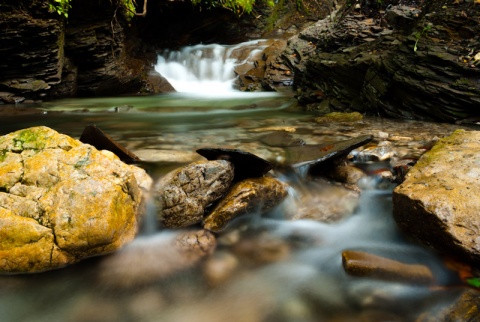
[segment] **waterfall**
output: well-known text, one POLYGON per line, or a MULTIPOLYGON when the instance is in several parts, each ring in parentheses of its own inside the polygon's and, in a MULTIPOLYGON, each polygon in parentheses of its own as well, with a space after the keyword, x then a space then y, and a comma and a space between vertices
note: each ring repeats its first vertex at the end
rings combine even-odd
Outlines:
POLYGON ((222 45, 216 44, 187 46, 175 51, 170 50, 166 50, 160 53, 155 68, 161 75, 167 79, 178 92, 202 94, 203 95, 220 95, 235 92, 234 85, 236 78, 234 71, 235 66, 251 62, 253 68, 253 63, 252 59, 267 47, 267 42, 260 40, 256 40, 234 45, 222 45))

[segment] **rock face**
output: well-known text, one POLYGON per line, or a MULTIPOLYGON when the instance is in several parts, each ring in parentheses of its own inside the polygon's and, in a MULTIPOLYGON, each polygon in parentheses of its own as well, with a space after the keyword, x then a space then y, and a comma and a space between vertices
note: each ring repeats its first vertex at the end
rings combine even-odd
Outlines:
POLYGON ((78 261, 83 258, 112 252, 133 239, 136 233, 138 209, 142 198, 142 192, 137 183, 132 166, 126 165, 111 153, 103 153, 90 146, 45 127, 36 127, 11 133, 0 138, 0 273, 35 272, 58 268, 78 261))
POLYGON ((225 194, 231 183, 234 177, 234 169, 231 163, 225 160, 216 160, 214 161, 201 161, 195 162, 171 172, 157 182, 154 189, 155 199, 159 210, 158 215, 158 219, 164 227, 171 228, 176 228, 189 226, 198 223, 202 221, 206 208, 225 194))
POLYGON ((0 14, 0 28, 4 31, 0 36, 0 55, 5 58, 0 62, 0 102, 15 103, 28 99, 56 98, 60 97, 109 95, 125 93, 172 91, 172 87, 164 86, 165 81, 152 70, 156 55, 137 50, 141 45, 137 37, 129 37, 126 28, 128 24, 123 14, 122 1, 111 1, 103 3, 93 0, 88 0, 73 4, 69 12, 68 23, 63 17, 49 11, 49 3, 41 0, 25 0, 17 1, 7 0, 2 2, 0 14))
MULTIPOLYGON (((469 48, 479 48, 480 32, 478 21, 480 12, 472 1, 442 3, 437 1, 425 1, 423 7, 390 6, 383 12, 376 11, 379 16, 372 16, 353 10, 338 12, 334 19, 329 18, 319 21, 290 39, 285 50, 277 60, 280 71, 289 66, 299 100, 310 110, 322 112, 354 110, 400 118, 439 120, 453 122, 478 116, 477 107, 480 100, 480 86, 477 80, 480 75, 478 52, 469 48)), ((382 1, 386 7, 388 1, 382 1)))
POLYGON ((239 182, 233 186, 225 197, 211 212, 204 221, 204 228, 215 232, 222 230, 233 218, 247 213, 256 211, 264 213, 270 210, 281 202, 287 195, 287 186, 283 183, 271 177, 263 177, 259 178, 250 178, 239 182))
POLYGON ((394 190, 393 197, 394 217, 400 227, 412 237, 443 252, 448 252, 455 256, 462 256, 470 261, 480 262, 480 219, 478 215, 480 208, 480 200, 477 195, 480 188, 480 132, 457 130, 450 136, 441 140, 429 151, 424 154, 408 173, 404 182, 394 190))

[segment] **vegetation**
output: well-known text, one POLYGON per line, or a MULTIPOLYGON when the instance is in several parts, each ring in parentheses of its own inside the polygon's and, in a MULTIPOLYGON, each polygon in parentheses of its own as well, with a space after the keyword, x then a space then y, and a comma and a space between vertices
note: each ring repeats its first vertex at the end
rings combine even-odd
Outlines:
MULTIPOLYGON (((192 4, 196 6, 200 6, 209 9, 220 7, 230 10, 240 16, 244 13, 250 13, 253 9, 256 0, 191 0, 192 4)), ((123 10, 123 12, 127 18, 129 20, 135 16, 145 16, 147 13, 147 4, 148 0, 144 0, 143 8, 143 12, 138 12, 136 8, 136 0, 118 0, 119 5, 123 10)), ((69 9, 71 9, 71 0, 49 0, 49 10, 67 18, 69 9)), ((273 0, 267 0, 269 5, 273 6, 273 0)))
POLYGON ((50 0, 49 7, 50 12, 55 12, 61 16, 63 16, 68 19, 68 12, 71 7, 70 0, 50 0))
POLYGON ((431 30, 432 29, 432 25, 431 24, 427 24, 422 30, 421 32, 419 31, 415 32, 414 35, 416 40, 414 46, 413 50, 416 52, 418 48, 417 46, 419 41, 422 37, 427 35, 431 30))

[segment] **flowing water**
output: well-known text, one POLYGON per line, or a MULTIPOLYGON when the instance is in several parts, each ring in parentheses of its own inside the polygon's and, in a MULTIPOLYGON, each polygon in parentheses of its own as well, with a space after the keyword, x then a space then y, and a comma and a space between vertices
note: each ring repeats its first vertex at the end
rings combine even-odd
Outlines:
MULTIPOLYGON (((359 184, 362 190, 359 205, 352 214, 334 223, 324 223, 312 220, 287 220, 286 209, 295 212, 307 201, 328 195, 327 203, 343 203, 342 196, 332 192, 337 185, 324 181, 314 181, 279 167, 271 174, 291 185, 290 195, 282 206, 268 215, 251 214, 233 222, 218 238, 216 251, 206 260, 195 263, 168 249, 177 232, 156 227, 155 220, 146 220, 141 234, 117 256, 93 258, 60 270, 40 274, 0 276, 0 321, 73 321, 246 321, 413 321, 419 313, 434 312, 455 301, 460 291, 455 274, 447 269, 438 255, 427 249, 411 243, 398 231, 392 218, 391 185, 380 179, 375 170, 359 184), (343 269, 341 254, 345 249, 365 251, 404 262, 425 265, 431 269, 436 280, 434 285, 349 276, 343 269)), ((396 152, 396 158, 423 153, 433 139, 449 134, 459 126, 411 121, 398 121, 369 117, 357 123, 322 124, 314 123, 312 115, 295 112, 295 102, 292 98, 273 93, 234 93, 213 97, 196 93, 177 93, 168 95, 64 100, 26 107, 22 112, 2 115, 0 122, 0 134, 35 125, 44 125, 78 138, 86 125, 93 123, 144 160, 141 164, 156 179, 170 170, 201 158, 193 151, 202 147, 218 147, 237 148, 254 153, 279 165, 286 157, 283 148, 269 146, 261 142, 264 135, 282 129, 310 144, 346 139, 363 134, 374 134, 374 142, 389 141, 396 152), (39 113, 29 113, 35 109, 40 109, 39 113)), ((366 171, 377 164, 357 161, 366 171)), ((382 168, 389 167, 389 163, 381 163, 382 168)), ((156 211, 151 204, 150 213, 156 211)), ((318 212, 323 204, 317 204, 318 212)))

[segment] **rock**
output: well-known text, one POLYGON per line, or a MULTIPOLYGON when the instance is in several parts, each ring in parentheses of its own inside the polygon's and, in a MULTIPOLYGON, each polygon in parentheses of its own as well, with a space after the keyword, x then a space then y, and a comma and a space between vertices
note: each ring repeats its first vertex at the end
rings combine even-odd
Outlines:
POLYGON ((0 245, 0 273, 38 272, 61 267, 78 261, 86 257, 104 254, 114 251, 133 239, 137 230, 137 216, 142 197, 142 191, 138 186, 132 166, 126 165, 113 155, 106 155, 92 147, 46 127, 35 127, 11 133, 0 138, 0 235, 2 241, 0 245))
POLYGON ((342 165, 343 166, 338 166, 333 169, 331 173, 329 173, 329 177, 339 182, 347 184, 352 185, 356 184, 359 180, 366 177, 366 173, 360 169, 354 166, 342 165))
POLYGON ((472 21, 478 20, 479 11, 473 9, 474 4, 465 2, 461 4, 453 2, 446 4, 438 2, 433 3, 423 2, 420 8, 400 6, 390 6, 385 15, 387 19, 396 29, 392 30, 385 28, 384 19, 374 19, 375 25, 371 25, 366 18, 373 18, 362 15, 358 18, 352 13, 347 13, 337 20, 325 19, 302 31, 295 41, 290 41, 284 54, 294 58, 289 60, 295 75, 295 86, 298 93, 297 97, 302 104, 326 103, 322 110, 349 111, 353 110, 374 115, 385 115, 396 118, 421 119, 450 122, 457 122, 479 115, 476 107, 480 101, 480 87, 477 81, 480 71, 477 64, 473 64, 475 52, 468 49, 479 43, 478 35, 480 27, 472 21), (448 65, 448 73, 444 74, 441 70, 448 65), (373 29, 375 37, 365 37, 372 34, 373 29), (338 103, 333 105, 333 98, 338 103), (373 38, 377 40, 369 42, 373 38))
POLYGON ((202 230, 162 233, 150 236, 143 236, 136 239, 130 244, 118 252, 102 258, 96 270, 98 283, 102 285, 121 289, 144 286, 151 284, 194 266, 204 257, 211 254, 216 246, 215 238, 212 233, 202 230))
POLYGON ((124 162, 127 163, 133 163, 141 161, 137 156, 116 142, 111 137, 106 134, 95 125, 89 125, 85 127, 79 140, 83 143, 91 144, 92 145, 99 150, 107 150, 112 152, 124 162))
POLYGON ((477 195, 480 188, 479 156, 480 152, 480 131, 471 131, 457 130, 451 135, 437 142, 432 149, 424 154, 407 174, 405 181, 393 191, 393 211, 394 217, 400 228, 413 238, 435 248, 441 252, 463 257, 468 260, 480 262, 480 220, 477 214, 480 210, 480 200, 477 195))
POLYGON ((436 310, 431 314, 424 314, 415 321, 418 322, 442 322, 465 321, 476 321, 480 319, 480 310, 479 306, 480 296, 477 290, 465 290, 454 304, 440 311, 436 310))
POLYGON ((354 149, 359 147, 369 142, 373 139, 373 135, 364 135, 351 139, 342 141, 325 143, 318 145, 306 145, 289 147, 285 148, 286 154, 286 158, 285 162, 287 165, 291 165, 295 168, 305 167, 305 166, 309 167, 309 174, 316 174, 330 167, 327 163, 333 160, 338 160, 347 155, 354 149))
POLYGON ((251 153, 236 149, 212 148, 202 148, 195 151, 209 160, 220 160, 222 159, 227 160, 233 164, 235 172, 234 182, 237 182, 244 179, 249 178, 261 177, 273 168, 271 163, 251 153))
POLYGON ((232 165, 229 161, 223 160, 217 160, 213 161, 198 161, 173 171, 169 173, 155 184, 154 191, 154 195, 158 208, 158 220, 164 227, 171 228, 175 228, 184 227, 196 224, 202 221, 207 207, 216 201, 224 195, 228 189, 234 177, 234 170, 232 165))
POLYGON ((345 113, 339 112, 332 112, 327 114, 320 117, 315 118, 315 122, 320 123, 352 123, 359 122, 363 120, 363 115, 358 112, 345 113))
POLYGON ((435 280, 432 272, 426 265, 412 264, 406 264, 387 258, 360 251, 348 250, 342 251, 342 261, 345 271, 349 274, 355 276, 382 279, 392 281, 400 281, 404 283, 410 283, 433 284, 435 280))
POLYGON ((317 180, 309 182, 306 186, 296 188, 297 194, 295 195, 294 204, 291 209, 287 209, 286 218, 293 220, 301 220, 306 219, 329 223, 336 222, 341 220, 353 214, 359 204, 360 192, 338 185, 334 185, 317 180))
POLYGON ((234 218, 252 212, 265 213, 277 206, 287 195, 287 185, 271 177, 262 177, 260 178, 251 178, 240 181, 233 186, 228 193, 214 208, 206 218, 204 222, 204 228, 214 232, 218 232, 225 228, 230 221, 234 218))
POLYGON ((391 142, 387 141, 382 141, 376 145, 369 146, 359 151, 355 156, 355 161, 363 162, 367 162, 374 161, 372 162, 384 161, 389 160, 396 156, 396 152, 391 142))

